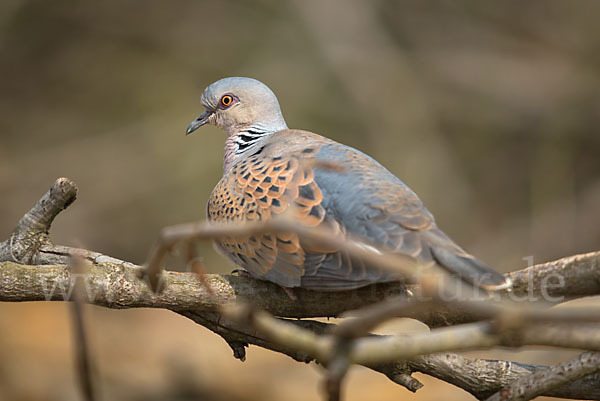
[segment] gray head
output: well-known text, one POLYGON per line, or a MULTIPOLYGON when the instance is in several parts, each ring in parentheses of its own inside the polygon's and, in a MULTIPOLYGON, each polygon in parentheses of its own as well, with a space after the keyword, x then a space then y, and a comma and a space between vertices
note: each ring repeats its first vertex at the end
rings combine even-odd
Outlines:
POLYGON ((206 88, 202 95, 201 102, 206 111, 190 124, 186 131, 187 135, 204 125, 209 124, 218 126, 224 130, 230 135, 235 135, 245 131, 254 132, 264 134, 272 133, 287 128, 277 99, 273 92, 264 84, 254 79, 242 77, 228 77, 215 82, 206 88))

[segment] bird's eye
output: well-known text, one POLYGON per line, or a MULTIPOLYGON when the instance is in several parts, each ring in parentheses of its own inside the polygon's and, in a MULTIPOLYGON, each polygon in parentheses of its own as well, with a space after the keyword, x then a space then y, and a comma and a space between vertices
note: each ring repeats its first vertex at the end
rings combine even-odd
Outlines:
POLYGON ((234 99, 233 98, 231 95, 225 95, 221 98, 220 102, 223 107, 228 107, 232 105, 234 99))

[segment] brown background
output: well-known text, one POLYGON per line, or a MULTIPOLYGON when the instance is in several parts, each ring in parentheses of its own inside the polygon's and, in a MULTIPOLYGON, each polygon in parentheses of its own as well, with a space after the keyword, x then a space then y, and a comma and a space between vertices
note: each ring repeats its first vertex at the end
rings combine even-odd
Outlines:
MULTIPOLYGON (((80 186, 79 200, 57 219, 52 232, 56 243, 82 246, 141 264, 160 227, 204 218, 206 200, 220 176, 224 135, 211 126, 185 138, 184 127, 202 111, 198 98, 204 87, 222 76, 250 76, 264 81, 277 93, 289 126, 314 131, 355 147, 375 157, 418 192, 447 234, 479 257, 503 272, 525 266, 528 255, 538 262, 597 249, 600 239, 600 54, 599 1, 388 1, 182 1, 139 0, 131 1, 3 0, 0 5, 0 188, 0 238, 5 240, 17 220, 60 175, 73 179, 80 186)), ((168 311, 114 311, 85 307, 102 399, 318 400, 319 367, 295 363, 285 357, 251 347, 245 364, 234 360, 227 345, 206 330, 168 311)), ((0 400, 79 400, 73 370, 69 309, 65 304, 0 304, 0 400)), ((347 400, 437 399, 458 400, 470 397, 459 389, 425 378, 426 387, 413 397, 377 373, 354 367, 346 386, 347 400)), ((485 355, 548 363, 562 361, 571 354, 533 350, 517 354, 494 352, 485 355)), ((199 247, 211 272, 226 272, 233 269, 206 244, 199 247)), ((180 269, 183 264, 174 258, 171 265, 180 269)))

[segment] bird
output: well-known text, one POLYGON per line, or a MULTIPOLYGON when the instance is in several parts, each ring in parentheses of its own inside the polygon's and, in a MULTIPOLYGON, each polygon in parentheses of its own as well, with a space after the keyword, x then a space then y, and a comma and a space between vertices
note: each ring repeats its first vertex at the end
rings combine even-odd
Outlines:
MULTIPOLYGON (((467 282, 486 290, 510 289, 510 279, 490 268, 459 246, 438 228, 433 216, 416 194, 403 182, 374 159, 358 150, 312 132, 288 128, 276 96, 268 86, 255 79, 243 77, 227 77, 210 84, 202 93, 201 103, 205 110, 186 128, 186 136, 207 124, 221 128, 226 134, 222 177, 213 190, 207 205, 207 219, 214 223, 240 223, 269 220, 286 213, 292 213, 297 224, 308 229, 325 226, 346 237, 357 238, 376 252, 383 249, 398 255, 409 256, 423 266, 439 266, 467 282), (326 167, 331 164, 340 165, 339 169, 326 167)), ((279 233, 252 234, 215 240, 216 247, 236 265, 255 278, 273 282, 286 289, 302 288, 319 291, 338 291, 355 289, 377 283, 402 281, 401 275, 348 255, 344 250, 304 241, 295 232, 279 233)))

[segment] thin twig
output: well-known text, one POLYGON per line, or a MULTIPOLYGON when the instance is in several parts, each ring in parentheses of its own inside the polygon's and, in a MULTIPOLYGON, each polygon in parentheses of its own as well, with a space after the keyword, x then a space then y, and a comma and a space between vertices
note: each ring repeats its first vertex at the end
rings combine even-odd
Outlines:
POLYGON ((359 259, 385 270, 396 273, 406 282, 418 282, 419 263, 411 256, 394 253, 379 252, 373 244, 367 244, 359 239, 348 236, 342 237, 337 233, 324 226, 314 227, 305 227, 301 225, 294 219, 286 215, 281 215, 268 220, 239 223, 211 223, 206 221, 202 222, 183 224, 167 227, 162 230, 155 244, 150 252, 143 274, 149 277, 153 290, 156 290, 162 270, 162 261, 169 250, 177 243, 188 243, 193 241, 212 240, 228 237, 244 236, 268 232, 277 233, 294 232, 303 241, 323 244, 326 248, 336 249, 347 254, 351 257, 359 259))
POLYGON ((585 352, 570 360, 547 368, 538 370, 530 375, 522 377, 496 393, 485 401, 524 401, 532 399, 540 395, 544 394, 557 387, 582 378, 600 370, 600 353, 596 352, 585 352))
POLYGON ((565 348, 600 351, 600 325, 595 324, 583 325, 538 323, 533 326, 525 326, 518 329, 502 332, 498 332, 491 322, 479 322, 455 326, 435 329, 428 333, 407 335, 390 336, 383 340, 368 337, 357 340, 354 344, 351 359, 354 363, 382 363, 388 361, 409 359, 419 355, 443 352, 451 352, 471 350, 500 346, 517 347, 528 345, 540 345, 565 348))
POLYGON ((72 274, 71 285, 73 289, 73 294, 72 313, 74 330, 76 363, 79 381, 82 393, 86 401, 93 401, 96 399, 95 394, 94 383, 92 375, 92 368, 83 315, 83 305, 85 297, 85 288, 83 280, 76 280, 79 278, 85 277, 87 269, 84 259, 74 256, 70 266, 72 274))
MULTIPOLYGON (((525 345, 543 345, 568 348, 588 349, 600 352, 600 325, 591 325, 576 327, 568 325, 538 323, 533 327, 527 325, 525 321, 521 321, 519 326, 500 333, 492 322, 481 322, 436 329, 426 333, 380 337, 366 337, 354 341, 348 356, 349 362, 360 364, 380 364, 398 360, 405 360, 420 355, 440 352, 470 350, 498 346, 519 347, 525 345)), ((224 316, 240 323, 250 325, 269 340, 303 352, 328 364, 336 355, 338 341, 335 336, 318 336, 311 332, 275 318, 263 311, 258 311, 246 305, 228 305, 221 309, 224 316)))
MULTIPOLYGON (((535 365, 497 360, 471 359, 458 354, 447 353, 418 356, 408 361, 409 368, 415 372, 421 372, 452 384, 469 392, 478 399, 483 400, 519 379, 526 377, 539 370, 547 369, 547 366, 535 365)), ((596 373, 546 391, 543 395, 553 397, 596 400, 600 399, 600 374, 596 373)))
POLYGON ((486 299, 473 299, 444 302, 438 298, 432 298, 424 300, 405 296, 398 296, 386 299, 381 302, 361 308, 351 317, 346 319, 339 324, 333 334, 341 338, 357 338, 365 336, 378 326, 391 319, 409 316, 417 316, 427 313, 443 312, 447 310, 460 311, 480 320, 496 319, 495 330, 509 329, 520 326, 526 322, 530 324, 538 322, 570 323, 600 323, 600 309, 593 307, 582 307, 563 309, 550 309, 554 304, 543 302, 525 304, 516 302, 506 298, 490 296, 486 299))

